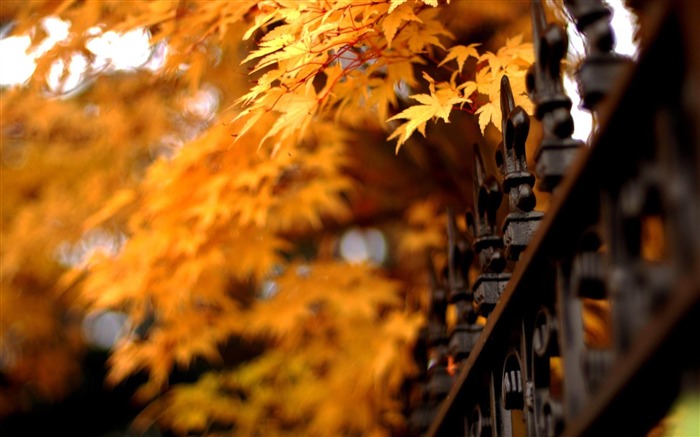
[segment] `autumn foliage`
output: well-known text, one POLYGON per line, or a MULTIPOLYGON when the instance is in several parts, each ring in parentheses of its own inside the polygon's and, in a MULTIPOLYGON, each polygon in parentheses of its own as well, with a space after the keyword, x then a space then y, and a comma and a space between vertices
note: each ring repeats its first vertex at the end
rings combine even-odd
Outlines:
POLYGON ((148 428, 154 422, 175 432, 244 435, 387 435, 405 428, 401 397, 402 383, 416 371, 411 354, 422 321, 426 291, 425 252, 444 248, 444 205, 469 203, 471 146, 500 128, 499 78, 505 73, 511 78, 517 103, 530 110, 524 87, 524 74, 533 59, 532 45, 524 41, 518 21, 527 5, 501 6, 501 2, 375 1, 294 1, 212 2, 163 1, 5 2, 1 18, 15 21, 14 34, 30 34, 36 46, 47 36, 40 26, 42 17, 55 16, 70 22, 70 36, 41 56, 29 85, 2 90, 2 282, 0 314, 0 368, 9 381, 0 393, 3 415, 29 406, 38 399, 57 399, 79 383, 80 323, 84 314, 118 310, 128 316, 128 329, 111 351, 109 383, 117 383, 140 372, 149 378, 135 395, 146 407, 135 425, 148 428), (46 74, 61 59, 64 81, 75 53, 94 61, 96 55, 85 47, 96 33, 147 28, 153 44, 168 48, 163 65, 155 70, 140 67, 127 72, 87 68, 80 88, 68 96, 47 84, 46 74), (391 259, 379 264, 346 262, 338 257, 338 237, 354 225, 379 227, 387 237, 391 259), (170 386, 171 371, 205 360, 211 367, 195 384, 170 386), (227 345, 233 337, 255 351, 231 361, 227 345), (493 38, 471 39, 479 22, 501 31, 493 38), (209 97, 212 108, 201 110, 201 96, 209 97))

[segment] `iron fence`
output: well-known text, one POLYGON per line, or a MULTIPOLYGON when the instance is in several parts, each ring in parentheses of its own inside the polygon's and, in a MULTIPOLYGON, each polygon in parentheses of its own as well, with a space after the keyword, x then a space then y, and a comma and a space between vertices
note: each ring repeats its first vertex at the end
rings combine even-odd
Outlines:
POLYGON ((598 127, 589 144, 572 139, 571 103, 562 86, 560 66, 567 49, 566 32, 558 24, 548 23, 540 0, 532 0, 532 22, 536 61, 527 76, 527 88, 544 134, 535 155, 534 173, 528 168, 525 147, 531 121, 525 111, 514 105, 508 77, 501 81, 502 141, 495 156, 484 156, 475 144, 473 212, 448 211, 448 266, 442 274, 433 273, 429 321, 419 353, 425 365, 421 402, 412 406, 411 429, 417 436, 645 436, 667 413, 674 400, 686 392, 700 393, 700 172, 700 41, 696 31, 700 20, 700 5, 690 1, 653 1, 640 6, 645 14, 644 43, 636 62, 616 54, 609 10, 601 0, 564 0, 565 7, 587 40, 587 56, 577 72, 584 106, 594 112, 598 127), (546 213, 537 211, 533 187, 553 193, 546 213), (609 340, 596 338, 589 325, 592 319, 609 329, 609 340), (456 321, 448 330, 445 313, 451 304, 456 311, 456 321), (489 174, 485 160, 493 160, 500 174, 489 174), (504 196, 509 200, 505 218, 498 214, 504 196), (465 218, 468 232, 461 232, 455 221, 465 218), (472 284, 469 278, 475 264, 479 272, 472 284), (458 368, 452 375, 447 366, 458 368))

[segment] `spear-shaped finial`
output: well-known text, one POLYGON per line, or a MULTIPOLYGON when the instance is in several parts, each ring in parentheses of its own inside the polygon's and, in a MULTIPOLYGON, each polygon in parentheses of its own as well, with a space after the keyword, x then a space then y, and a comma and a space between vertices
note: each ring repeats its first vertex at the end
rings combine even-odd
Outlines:
POLYGON ((487 174, 481 154, 477 145, 474 146, 474 197, 476 206, 474 215, 468 216, 468 225, 475 236, 474 247, 479 259, 481 273, 477 278, 474 285, 474 301, 481 315, 488 315, 498 300, 510 275, 502 272, 505 267, 505 258, 502 253, 503 239, 498 235, 497 218, 497 212, 500 207, 502 199, 502 192, 499 184, 495 177, 487 174))
POLYGON ((548 25, 541 0, 532 0, 531 7, 535 56, 535 62, 528 72, 526 83, 530 98, 536 104, 535 115, 543 124, 543 138, 535 156, 537 164, 536 169, 540 183, 540 188, 544 191, 552 191, 565 174, 578 149, 583 143, 571 138, 574 126, 570 111, 572 102, 564 92, 561 74, 561 62, 565 56, 568 44, 568 38, 565 30, 555 23, 548 25))
POLYGON ((530 120, 526 112, 520 107, 515 107, 512 91, 508 77, 504 75, 501 80, 502 137, 502 141, 496 156, 497 163, 504 177, 503 187, 505 192, 510 195, 511 211, 515 208, 525 212, 533 210, 536 200, 532 190, 535 180, 528 168, 525 145, 529 132, 530 120))
POLYGON ((497 234, 496 214, 501 205, 502 197, 502 192, 497 180, 493 175, 487 174, 479 148, 475 144, 474 149, 473 185, 475 206, 474 229, 477 247, 482 242, 492 239, 500 240, 497 234))
POLYGON ((538 222, 544 216, 541 212, 533 211, 536 203, 536 198, 532 188, 535 181, 534 177, 528 170, 525 144, 529 131, 529 115, 520 107, 516 107, 508 77, 504 75, 501 80, 502 139, 499 149, 496 154, 496 162, 503 175, 503 188, 509 197, 510 212, 506 218, 503 227, 505 251, 508 258, 517 259, 526 246, 535 230, 538 222))

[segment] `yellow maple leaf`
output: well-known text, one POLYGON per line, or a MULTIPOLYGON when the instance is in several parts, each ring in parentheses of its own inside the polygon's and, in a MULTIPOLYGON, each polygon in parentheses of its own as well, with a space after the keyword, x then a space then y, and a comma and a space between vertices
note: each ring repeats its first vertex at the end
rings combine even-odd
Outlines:
POLYGON ((387 43, 387 47, 391 47, 393 39, 402 23, 409 21, 422 22, 415 14, 412 6, 403 3, 394 10, 392 9, 388 15, 382 21, 382 27, 387 43))
POLYGON ((391 13, 397 8, 402 5, 406 3, 407 0, 391 0, 390 3, 389 11, 387 12, 391 13))
POLYGON ((441 88, 436 90, 435 82, 431 77, 424 73, 424 77, 430 82, 430 94, 419 94, 410 96, 412 99, 417 100, 421 104, 410 107, 386 121, 400 120, 403 119, 408 121, 399 127, 390 135, 389 140, 399 137, 396 149, 397 153, 402 144, 417 130, 425 137, 425 132, 426 122, 434 118, 440 119, 449 124, 449 116, 453 106, 457 104, 471 102, 469 98, 464 97, 461 92, 450 84, 445 84, 441 83, 441 88))
POLYGON ((488 96, 488 102, 475 112, 479 117, 479 123, 482 133, 491 121, 497 129, 501 130, 500 91, 500 78, 505 74, 511 79, 513 96, 516 104, 528 112, 532 111, 533 106, 527 95, 524 78, 527 71, 533 60, 533 51, 532 44, 522 42, 522 34, 507 40, 506 45, 499 49, 496 53, 486 52, 478 58, 479 63, 483 62, 487 64, 476 72, 475 82, 479 93, 488 96))
POLYGON ((442 62, 438 65, 439 67, 443 65, 452 60, 456 60, 458 64, 458 72, 462 70, 465 62, 468 57, 472 57, 478 60, 480 55, 476 49, 480 44, 479 43, 475 43, 467 46, 459 45, 454 46, 449 49, 447 55, 442 62))
POLYGON ((477 115, 479 115, 479 125, 482 133, 484 133, 485 129, 489 122, 492 122, 496 127, 500 126, 501 112, 500 105, 496 102, 489 102, 479 108, 476 112, 477 115))
POLYGON ((444 37, 454 40, 454 35, 441 24, 437 18, 438 14, 438 9, 430 9, 422 11, 419 15, 422 21, 420 24, 410 23, 417 27, 416 31, 410 33, 407 41, 408 49, 415 53, 419 53, 429 46, 434 46, 445 49, 439 38, 444 37))

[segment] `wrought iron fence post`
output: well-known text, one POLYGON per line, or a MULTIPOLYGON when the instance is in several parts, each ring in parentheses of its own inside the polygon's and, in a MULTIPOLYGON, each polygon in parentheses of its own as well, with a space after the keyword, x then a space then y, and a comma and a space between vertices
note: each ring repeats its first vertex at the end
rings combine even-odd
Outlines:
POLYGON ((449 353, 457 367, 467 357, 473 348, 482 329, 481 325, 477 324, 477 314, 474 308, 474 295, 469 285, 469 270, 474 256, 471 245, 457 227, 455 214, 453 208, 448 208, 447 215, 448 253, 447 279, 449 294, 448 298, 450 303, 454 304, 457 316, 455 325, 450 335, 449 346, 449 353))
POLYGON ((504 243, 506 256, 511 259, 517 260, 529 242, 537 227, 537 223, 544 217, 542 212, 534 210, 536 199, 533 189, 535 179, 528 169, 525 145, 529 132, 530 116, 520 107, 515 105, 509 79, 505 74, 501 79, 502 141, 496 154, 496 162, 503 176, 503 189, 509 196, 509 213, 506 217, 503 226, 504 243))
POLYGON ((547 24, 546 18, 541 0, 532 0, 531 6, 535 62, 528 72, 526 82, 530 99, 536 104, 535 117, 542 122, 543 137, 535 157, 540 190, 551 192, 565 175, 578 150, 584 143, 571 138, 574 128, 574 124, 570 111, 572 103, 564 91, 561 74, 561 63, 566 54, 569 39, 564 29, 556 24, 547 24))
POLYGON ((474 244, 474 249, 478 257, 481 271, 474 284, 474 300, 478 313, 486 317, 496 304, 510 276, 508 273, 502 273, 507 263, 503 254, 503 239, 498 234, 496 216, 502 202, 502 190, 494 176, 486 174, 485 166, 477 145, 474 145, 474 186, 475 212, 467 216, 468 226, 475 237, 474 244))
POLYGON ((559 261, 557 269, 556 300, 557 326, 560 355, 562 360, 564 385, 563 394, 563 419, 572 420, 581 409, 585 401, 587 392, 584 365, 585 355, 583 309, 581 300, 573 291, 573 283, 578 280, 571 273, 571 262, 565 261, 559 261))
POLYGON ((418 405, 414 406, 409 422, 409 427, 412 435, 420 435, 425 431, 433 419, 436 410, 451 388, 453 381, 447 370, 448 358, 446 315, 448 300, 448 293, 442 282, 438 280, 431 257, 427 256, 429 284, 428 324, 421 333, 420 341, 426 346, 423 350, 418 344, 419 364, 422 369, 418 385, 420 393, 418 405))
POLYGON ((438 282, 434 271, 434 267, 430 264, 430 280, 431 296, 429 312, 428 334, 427 336, 429 361, 428 362, 428 380, 427 384, 430 400, 436 404, 446 396, 450 389, 452 384, 452 379, 447 371, 447 361, 448 359, 446 323, 447 297, 447 292, 442 284, 438 282))
POLYGON ((408 428, 410 435, 415 436, 421 435, 427 430, 434 418, 435 404, 430 401, 427 378, 428 378, 428 332, 429 328, 426 325, 419 333, 414 350, 414 359, 419 370, 408 390, 408 401, 410 413, 408 420, 408 428))
POLYGON ((615 36, 611 24, 612 10, 600 0, 564 0, 564 4, 574 20, 577 30, 585 36, 587 53, 586 57, 580 66, 577 75, 584 108, 593 111, 609 92, 615 84, 623 68, 630 63, 630 59, 614 52, 615 36))

